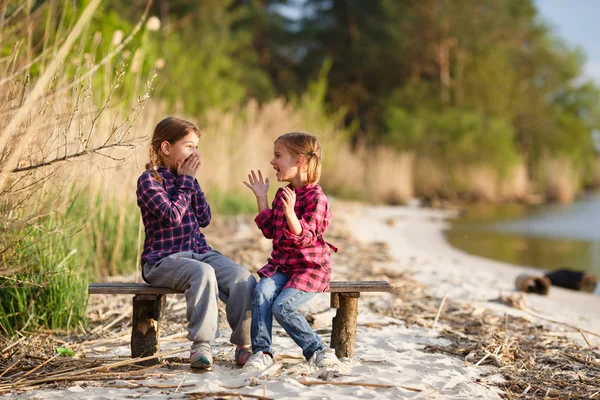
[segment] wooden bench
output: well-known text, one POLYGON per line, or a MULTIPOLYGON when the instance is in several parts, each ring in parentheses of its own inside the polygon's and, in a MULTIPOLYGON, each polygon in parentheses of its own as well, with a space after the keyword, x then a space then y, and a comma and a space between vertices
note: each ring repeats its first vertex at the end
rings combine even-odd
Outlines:
MULTIPOLYGON (((183 291, 168 288, 154 287, 145 283, 90 283, 89 288, 89 294, 133 294, 133 310, 131 344, 131 350, 132 358, 152 356, 159 351, 159 324, 164 311, 166 295, 170 294, 183 293, 183 291)), ((331 307, 337 309, 332 325, 331 347, 335 349, 337 357, 353 357, 357 326, 358 306, 358 299, 361 292, 390 292, 394 289, 387 281, 334 281, 330 283, 331 307)), ((156 358, 139 363, 145 365, 153 365, 161 362, 156 358)))

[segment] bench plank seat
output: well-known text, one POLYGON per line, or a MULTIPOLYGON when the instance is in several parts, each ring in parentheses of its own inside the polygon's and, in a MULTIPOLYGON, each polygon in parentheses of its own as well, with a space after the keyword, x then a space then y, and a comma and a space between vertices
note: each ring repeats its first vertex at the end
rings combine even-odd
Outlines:
MULTIPOLYGON (((88 290, 89 294, 174 294, 183 293, 183 290, 179 290, 168 288, 155 287, 145 283, 91 283, 88 290)), ((370 292, 391 292, 394 288, 386 281, 331 281, 328 292, 335 293, 370 292)))
MULTIPOLYGON (((151 357, 159 351, 159 323, 164 310, 165 295, 183 293, 183 290, 152 286, 146 283, 89 283, 88 293, 96 295, 101 294, 133 294, 133 311, 131 345, 132 357, 151 357)), ((393 287, 386 281, 331 281, 329 291, 331 295, 331 307, 337 309, 336 314, 332 322, 331 347, 335 349, 337 357, 352 357, 354 353, 354 348, 356 337, 358 310, 358 299, 361 292, 393 292, 393 287)), ((153 365, 161 362, 156 358, 138 362, 142 365, 153 365)))

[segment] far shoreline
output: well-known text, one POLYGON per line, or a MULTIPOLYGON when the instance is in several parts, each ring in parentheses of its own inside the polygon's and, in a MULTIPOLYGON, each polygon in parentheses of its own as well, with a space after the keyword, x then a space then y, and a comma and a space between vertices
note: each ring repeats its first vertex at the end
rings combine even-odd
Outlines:
POLYGON ((482 204, 468 206, 462 210, 456 218, 452 218, 449 227, 443 231, 444 238, 455 248, 473 255, 497 261, 545 270, 568 269, 591 273, 598 277, 600 273, 600 267, 597 254, 600 247, 600 229, 585 222, 595 219, 595 211, 600 203, 600 196, 596 191, 575 203, 567 205, 545 204, 532 210, 527 206, 482 204))
MULTIPOLYGON (((429 209, 412 206, 374 206, 334 204, 334 212, 345 224, 350 225, 354 236, 365 243, 376 242, 383 242, 387 244, 390 255, 394 261, 390 264, 393 269, 410 273, 414 278, 428 287, 431 294, 441 298, 446 296, 453 301, 465 301, 476 304, 480 303, 485 307, 490 307, 490 301, 502 294, 517 293, 514 283, 517 276, 524 273, 540 274, 537 269, 492 260, 471 255, 450 245, 445 238, 443 232, 449 225, 448 220, 456 215, 454 211, 429 209)), ((531 308, 548 317, 600 334, 600 321, 597 317, 600 309, 600 296, 556 287, 552 287, 548 295, 524 294, 531 308)), ((571 336, 576 340, 580 340, 575 331, 571 336)))

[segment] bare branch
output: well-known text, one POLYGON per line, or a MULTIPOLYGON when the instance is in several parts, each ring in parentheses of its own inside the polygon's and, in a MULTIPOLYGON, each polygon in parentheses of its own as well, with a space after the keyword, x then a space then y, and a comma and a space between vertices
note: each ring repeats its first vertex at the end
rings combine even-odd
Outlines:
POLYGON ((135 146, 131 143, 118 143, 107 144, 91 149, 86 149, 82 151, 39 163, 35 165, 31 165, 26 167, 12 169, 11 172, 16 173, 24 172, 38 169, 44 167, 72 159, 82 157, 91 154, 96 153, 102 156, 109 157, 99 151, 108 149, 117 148, 126 148, 135 149, 135 146))

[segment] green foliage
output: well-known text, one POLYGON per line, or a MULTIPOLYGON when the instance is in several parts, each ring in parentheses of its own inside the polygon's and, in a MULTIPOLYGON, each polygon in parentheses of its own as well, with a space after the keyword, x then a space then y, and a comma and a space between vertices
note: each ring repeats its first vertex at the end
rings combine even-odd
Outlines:
MULTIPOLYGON (((71 329, 84 320, 87 295, 88 275, 84 265, 78 261, 77 246, 73 244, 71 235, 74 234, 60 217, 45 218, 25 228, 20 232, 5 232, 5 234, 20 235, 22 239, 16 242, 16 248, 10 260, 11 265, 20 266, 21 272, 0 277, 0 326, 3 332, 9 336, 22 329, 34 330, 43 327, 54 329, 71 329)), ((6 261, 3 255, 3 263, 6 261)))
POLYGON ((191 114, 197 114, 213 109, 227 109, 239 104, 251 96, 262 100, 270 98, 274 95, 268 76, 257 66, 257 57, 252 46, 252 34, 250 29, 236 28, 235 24, 244 19, 248 10, 244 7, 229 12, 232 1, 211 0, 202 2, 190 12, 188 23, 179 31, 170 33, 166 36, 163 46, 164 55, 167 59, 165 70, 161 73, 162 83, 158 90, 172 105, 191 114))
POLYGON ((517 153, 514 143, 514 130, 509 122, 499 117, 486 117, 478 113, 449 108, 444 109, 436 112, 428 109, 419 109, 414 112, 410 112, 402 107, 388 107, 386 123, 389 132, 386 137, 387 143, 401 151, 415 151, 419 154, 433 159, 450 169, 458 165, 490 165, 499 171, 504 172, 517 161, 517 153))
MULTIPOLYGON (((446 160, 483 161, 502 169, 514 161, 517 154, 522 157, 532 173, 546 154, 558 154, 569 157, 575 164, 589 165, 593 155, 589 150, 591 132, 600 128, 598 94, 598 88, 580 80, 584 58, 580 50, 569 47, 552 33, 540 20, 533 1, 513 0, 508 1, 478 0, 467 2, 432 0, 421 2, 379 0, 368 2, 354 2, 346 0, 308 0, 305 4, 299 26, 296 30, 291 46, 306 51, 289 51, 290 44, 280 43, 277 47, 297 56, 288 60, 302 76, 298 81, 306 82, 316 75, 323 60, 328 56, 333 59, 327 94, 328 104, 346 111, 346 122, 359 121, 355 134, 369 137, 375 143, 393 143, 396 148, 418 150, 417 155, 441 155, 446 160)), ((296 2, 284 1, 290 8, 296 2)))
POLYGON ((256 212, 256 201, 246 194, 234 193, 226 193, 215 190, 213 190, 208 194, 210 207, 213 214, 225 215, 246 214, 251 214, 256 212))
POLYGON ((87 191, 73 190, 66 194, 65 207, 52 205, 53 212, 26 226, 18 228, 13 226, 11 231, 2 232, 7 239, 13 238, 15 247, 2 254, 2 265, 19 266, 17 273, 0 276, 0 324, 4 332, 10 335, 21 329, 36 329, 44 327, 52 329, 70 329, 85 321, 85 307, 87 303, 87 288, 89 280, 108 274, 126 274, 135 270, 138 253, 137 245, 139 213, 135 204, 121 204, 115 201, 109 202, 99 196, 90 199, 87 191))

